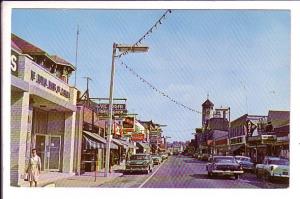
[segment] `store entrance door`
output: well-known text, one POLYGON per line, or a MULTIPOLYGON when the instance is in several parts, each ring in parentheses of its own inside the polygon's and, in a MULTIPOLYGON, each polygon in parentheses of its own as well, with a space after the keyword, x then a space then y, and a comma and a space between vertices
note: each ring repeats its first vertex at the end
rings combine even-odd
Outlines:
POLYGON ((61 142, 61 137, 59 136, 53 136, 53 135, 49 137, 49 170, 54 171, 59 171, 60 167, 60 160, 61 142))
POLYGON ((60 164, 61 144, 61 136, 57 135, 42 135, 38 134, 40 135, 36 135, 36 143, 37 155, 40 156, 41 160, 41 170, 43 171, 47 170, 52 171, 59 171, 60 169, 60 164))
POLYGON ((46 152, 46 136, 44 135, 36 135, 36 146, 37 154, 41 159, 41 170, 44 171, 45 169, 46 152))

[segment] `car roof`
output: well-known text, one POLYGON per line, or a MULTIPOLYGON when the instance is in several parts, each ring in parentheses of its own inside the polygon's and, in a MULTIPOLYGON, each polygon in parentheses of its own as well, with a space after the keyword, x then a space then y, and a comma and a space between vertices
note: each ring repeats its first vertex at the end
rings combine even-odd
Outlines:
POLYGON ((234 156, 213 156, 213 158, 234 158, 234 156))
POLYGON ((245 158, 250 159, 250 157, 246 156, 234 156, 237 158, 245 158))
POLYGON ((271 156, 266 156, 265 158, 272 160, 278 160, 283 159, 283 158, 271 156))

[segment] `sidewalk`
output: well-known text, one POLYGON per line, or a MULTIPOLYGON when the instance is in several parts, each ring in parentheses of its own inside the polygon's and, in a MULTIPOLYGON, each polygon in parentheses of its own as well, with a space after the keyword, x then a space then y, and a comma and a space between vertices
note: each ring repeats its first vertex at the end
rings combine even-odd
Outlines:
POLYGON ((58 180, 51 183, 43 187, 98 187, 101 185, 118 177, 123 176, 123 171, 125 167, 125 165, 115 165, 112 170, 113 170, 109 175, 108 177, 103 176, 105 175, 104 169, 96 173, 97 172, 86 172, 83 174, 79 176, 78 175, 58 180))
MULTIPOLYGON (((96 173, 97 172, 86 172, 83 174, 79 176, 80 175, 69 174, 57 172, 52 172, 42 173, 39 178, 38 187, 97 187, 105 183, 123 175, 123 171, 125 168, 125 164, 120 164, 122 165, 117 165, 113 166, 112 171, 109 175, 108 177, 104 177, 105 171, 104 173, 104 169, 96 173), (96 176, 96 182, 95 179, 95 174, 96 176)), ((26 181, 22 182, 21 187, 29 187, 29 181, 26 181)))

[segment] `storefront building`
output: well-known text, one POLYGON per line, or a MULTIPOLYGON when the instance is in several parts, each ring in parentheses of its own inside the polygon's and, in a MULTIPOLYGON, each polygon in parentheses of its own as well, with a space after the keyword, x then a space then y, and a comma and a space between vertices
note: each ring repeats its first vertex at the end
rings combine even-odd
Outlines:
POLYGON ((21 186, 21 181, 20 176, 24 173, 27 166, 27 161, 31 154, 31 149, 36 148, 37 152, 41 159, 42 173, 51 171, 69 173, 73 173, 74 145, 76 110, 76 106, 77 90, 69 85, 68 82, 70 75, 75 69, 70 63, 57 56, 49 56, 46 52, 13 34, 12 33, 11 54, 11 186, 21 186))
POLYGON ((263 133, 263 129, 261 124, 265 123, 267 116, 255 115, 251 115, 245 114, 230 123, 229 134, 230 154, 235 155, 239 155, 252 156, 252 154, 256 153, 255 149, 253 152, 251 145, 249 148, 248 140, 263 133))

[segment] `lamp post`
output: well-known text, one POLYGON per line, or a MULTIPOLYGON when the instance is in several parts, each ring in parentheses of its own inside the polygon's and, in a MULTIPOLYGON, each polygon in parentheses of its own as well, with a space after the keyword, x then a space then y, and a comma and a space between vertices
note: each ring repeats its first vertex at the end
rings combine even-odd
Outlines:
POLYGON ((149 48, 150 47, 144 46, 140 46, 122 45, 114 43, 113 44, 112 60, 111 69, 110 89, 109 94, 109 128, 107 134, 106 152, 105 165, 105 177, 108 177, 110 162, 110 151, 111 139, 111 135, 113 120, 112 121, 113 113, 113 98, 114 82, 115 66, 114 62, 115 62, 117 48, 121 53, 124 52, 147 52, 149 48))

